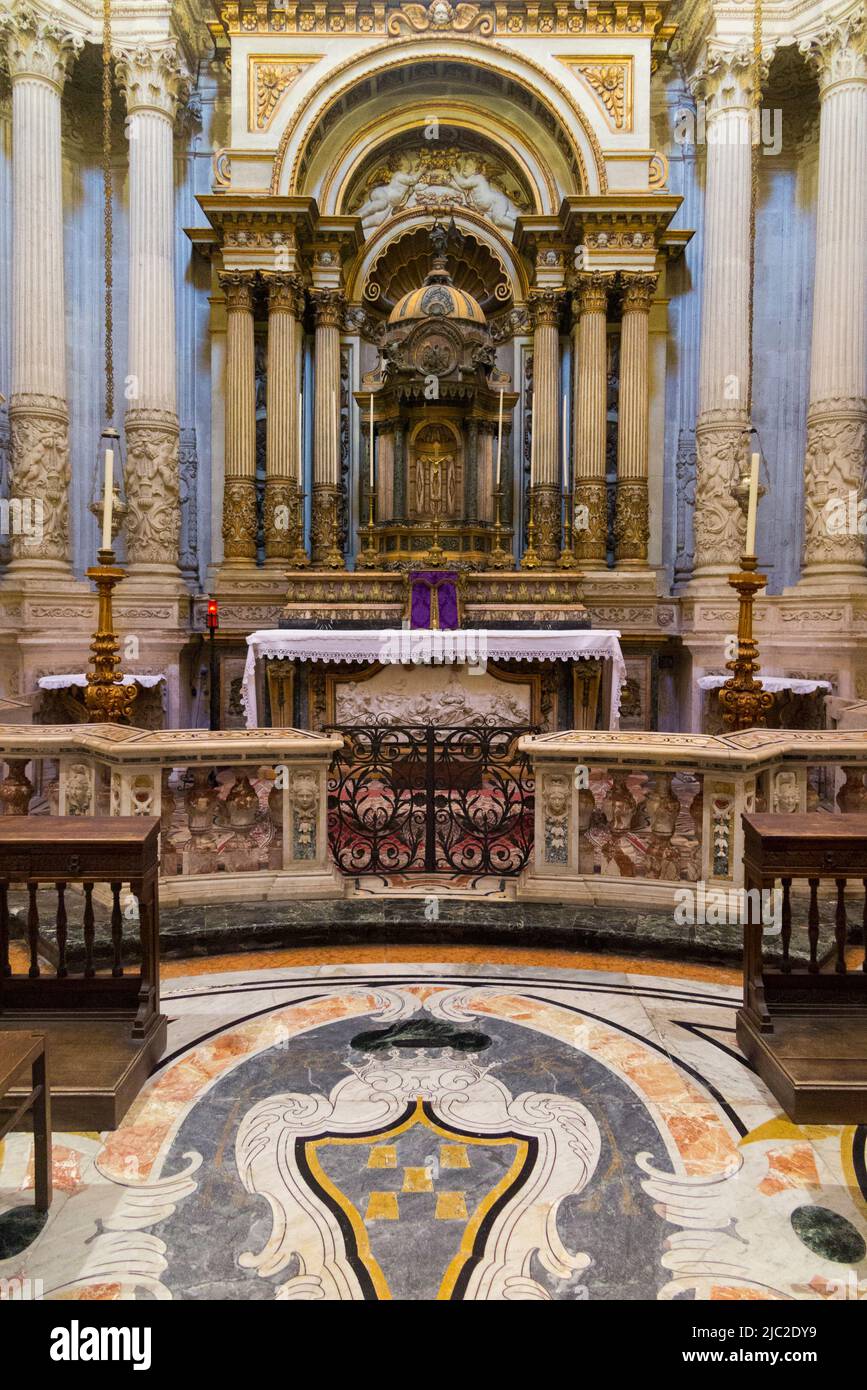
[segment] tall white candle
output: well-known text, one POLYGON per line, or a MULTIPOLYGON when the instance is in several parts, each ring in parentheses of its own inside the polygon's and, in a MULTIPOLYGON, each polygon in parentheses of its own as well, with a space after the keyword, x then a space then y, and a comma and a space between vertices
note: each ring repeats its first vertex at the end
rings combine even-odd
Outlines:
POLYGON ((759 453, 753 453, 751 457, 751 463, 746 538, 746 554, 751 556, 756 554, 756 531, 759 477, 760 457, 759 453))
POLYGON ((303 393, 299 391, 298 402, 298 458, 297 473, 299 484, 302 484, 304 471, 303 466, 303 393))
POLYGON ((113 449, 108 447, 105 454, 104 492, 103 499, 102 530, 102 549, 109 550, 112 546, 113 477, 114 470, 113 449))
POLYGON ((501 480, 501 466, 503 423, 504 397, 504 388, 501 387, 499 394, 499 409, 496 472, 496 487, 499 488, 501 480))
POLYGON ((369 424, 370 438, 369 444, 370 454, 369 462, 370 478, 370 488, 373 489, 374 485, 374 397, 372 392, 370 398, 370 420, 369 424))

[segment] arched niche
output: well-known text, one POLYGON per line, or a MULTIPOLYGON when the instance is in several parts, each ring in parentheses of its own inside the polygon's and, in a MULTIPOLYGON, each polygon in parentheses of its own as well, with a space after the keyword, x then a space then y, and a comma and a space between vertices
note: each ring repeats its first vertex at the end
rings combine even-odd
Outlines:
POLYGON ((524 131, 523 148, 529 164, 542 160, 553 177, 553 190, 541 170, 534 181, 543 212, 553 213, 566 194, 606 192, 607 182, 602 152, 588 119, 567 88, 540 65, 523 56, 465 38, 440 41, 433 56, 429 39, 411 38, 353 56, 325 76, 298 110, 290 115, 281 137, 272 172, 272 194, 301 193, 316 197, 323 211, 335 210, 353 159, 359 157, 358 140, 367 129, 369 145, 380 140, 380 122, 406 119, 409 106, 414 107, 414 118, 458 119, 454 104, 469 103, 495 140, 498 127, 524 131))

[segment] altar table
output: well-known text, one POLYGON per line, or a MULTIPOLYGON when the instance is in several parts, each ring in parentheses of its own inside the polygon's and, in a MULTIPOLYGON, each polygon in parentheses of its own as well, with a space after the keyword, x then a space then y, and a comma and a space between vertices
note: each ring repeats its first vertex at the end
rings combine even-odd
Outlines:
POLYGON ((257 660, 267 659, 394 664, 474 664, 483 659, 522 661, 564 661, 596 659, 610 661, 609 729, 619 728, 620 692, 627 676, 618 631, 585 629, 551 630, 523 629, 462 629, 442 630, 397 628, 393 629, 282 629, 258 630, 247 637, 248 650, 241 694, 248 729, 258 725, 255 673, 257 660))

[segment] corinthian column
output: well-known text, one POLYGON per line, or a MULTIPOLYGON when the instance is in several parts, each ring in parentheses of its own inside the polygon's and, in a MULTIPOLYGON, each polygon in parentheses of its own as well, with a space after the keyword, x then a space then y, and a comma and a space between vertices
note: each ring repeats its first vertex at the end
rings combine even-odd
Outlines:
POLYGON ((574 377, 574 437, 575 480, 574 495, 575 508, 582 506, 587 509, 588 526, 575 528, 575 553, 580 562, 598 562, 599 567, 605 568, 607 551, 607 506, 605 473, 607 385, 607 298, 615 280, 614 272, 580 274, 578 278, 573 301, 575 370, 574 377))
POLYGON ((264 528, 266 563, 307 562, 301 554, 301 461, 299 449, 299 390, 297 366, 297 322, 303 311, 304 296, 303 285, 298 277, 282 273, 269 273, 265 276, 268 287, 268 335, 266 469, 264 512, 264 528))
POLYGON ((648 317, 657 282, 657 274, 642 272, 622 273, 622 314, 615 526, 616 568, 644 568, 647 564, 647 548, 649 533, 648 510, 648 414, 649 410, 648 355, 648 317))
POLYGON ((344 561, 339 545, 339 527, 341 488, 340 455, 340 327, 343 315, 344 297, 340 290, 322 289, 313 293, 315 313, 314 474, 311 527, 312 564, 333 568, 343 568, 344 561))
POLYGON ((559 403, 559 318, 563 292, 557 289, 532 291, 530 305, 534 327, 533 372, 533 436, 534 458, 532 488, 538 559, 544 564, 556 564, 560 555, 561 519, 561 481, 559 403))
POLYGON ((62 24, 39 17, 25 5, 15 5, 0 21, 6 32, 6 53, 12 86, 14 219, 13 223, 12 394, 10 412, 12 468, 11 497, 21 502, 24 516, 33 522, 25 532, 12 535, 12 570, 68 572, 69 545, 68 498, 70 471, 65 345, 61 139, 61 92, 73 59, 84 43, 67 32, 62 24))
POLYGON ((706 102, 707 162, 705 197, 705 229, 699 377, 699 405, 696 429, 697 473, 694 526, 695 556, 693 583, 717 586, 743 551, 746 521, 730 490, 747 465, 749 421, 747 406, 750 359, 749 299, 750 235, 752 53, 746 48, 733 52, 712 54, 697 87, 706 102))
POLYGON ((177 564, 180 520, 173 255, 174 215, 173 124, 178 101, 187 94, 188 84, 173 43, 160 47, 142 45, 117 53, 116 74, 124 93, 128 114, 130 235, 129 258, 129 338, 127 396, 129 403, 125 418, 127 458, 125 476, 128 508, 126 530, 131 572, 165 574, 179 579, 177 564))
POLYGON ((867 282, 863 268, 867 235, 867 64, 863 13, 828 28, 801 48, 811 56, 818 70, 820 95, 819 179, 817 211, 810 388, 805 467, 805 567, 802 582, 819 588, 865 586, 865 536, 856 528, 835 525, 831 515, 856 516, 864 495, 864 471, 867 454, 867 282))
POLYGON ((253 300, 253 273, 232 271, 219 274, 219 279, 226 296, 227 326, 225 392, 225 470, 222 531, 225 563, 252 565, 256 562, 257 519, 255 482, 256 422, 253 300))

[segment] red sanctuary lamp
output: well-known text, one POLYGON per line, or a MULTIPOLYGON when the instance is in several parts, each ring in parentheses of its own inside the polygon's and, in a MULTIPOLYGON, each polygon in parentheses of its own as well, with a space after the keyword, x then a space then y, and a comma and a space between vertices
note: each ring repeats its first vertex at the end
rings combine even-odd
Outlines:
POLYGON ((209 597, 207 604, 206 617, 206 624, 209 634, 209 727, 211 731, 219 730, 219 697, 216 652, 216 634, 219 624, 219 607, 217 598, 209 597))

